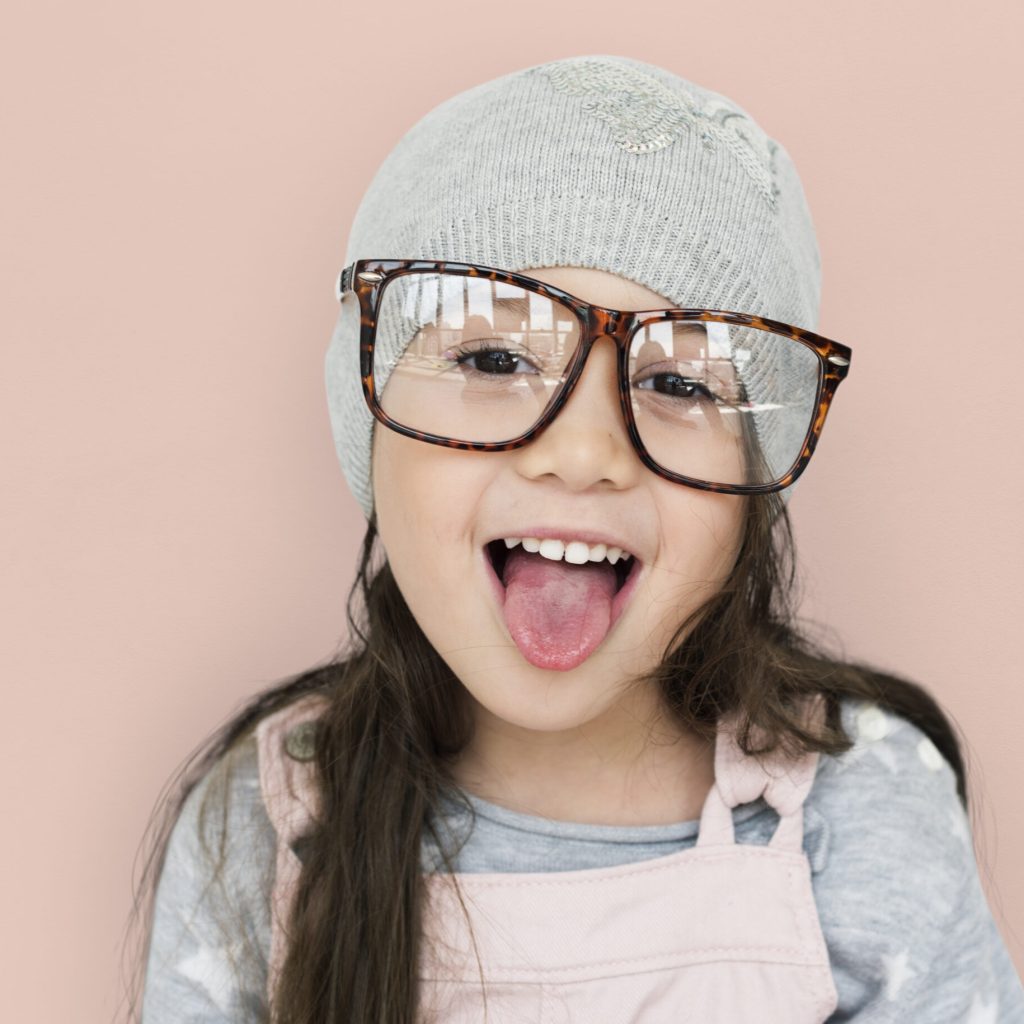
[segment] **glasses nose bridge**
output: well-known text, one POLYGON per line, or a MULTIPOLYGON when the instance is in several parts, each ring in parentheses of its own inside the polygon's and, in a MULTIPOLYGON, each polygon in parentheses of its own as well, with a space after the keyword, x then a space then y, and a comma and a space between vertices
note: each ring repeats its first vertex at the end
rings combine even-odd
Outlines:
POLYGON ((632 323, 634 314, 629 312, 613 310, 591 305, 587 307, 587 316, 586 320, 587 334, 586 342, 588 351, 596 340, 604 336, 610 337, 615 341, 617 349, 625 348, 627 341, 627 334, 632 323))
POLYGON ((620 391, 623 385, 625 354, 628 350, 628 336, 635 314, 584 303, 584 328, 576 370, 572 375, 570 390, 574 390, 576 385, 588 362, 595 343, 603 337, 609 337, 614 341, 616 349, 616 374, 619 379, 620 391))
MULTIPOLYGON (((584 303, 582 311, 583 329, 574 366, 563 390, 563 400, 556 405, 559 410, 570 394, 574 392, 588 364, 596 342, 605 337, 611 338, 615 345, 615 367, 616 387, 626 427, 632 439, 632 430, 629 412, 624 408, 628 386, 625 363, 629 345, 628 337, 636 314, 631 312, 615 310, 584 303)), ((634 448, 637 442, 633 439, 634 448)))

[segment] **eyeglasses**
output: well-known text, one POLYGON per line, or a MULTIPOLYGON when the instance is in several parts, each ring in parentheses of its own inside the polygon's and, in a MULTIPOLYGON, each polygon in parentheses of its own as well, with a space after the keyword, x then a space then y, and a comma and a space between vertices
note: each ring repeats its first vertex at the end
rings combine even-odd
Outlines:
POLYGON ((628 434, 641 462, 663 478, 700 489, 731 494, 765 494, 788 487, 803 473, 817 444, 835 391, 850 369, 851 348, 806 330, 759 316, 713 309, 614 310, 592 305, 556 287, 518 273, 464 263, 363 259, 346 266, 337 280, 337 298, 355 291, 361 311, 360 368, 364 397, 375 419, 396 432, 432 444, 473 451, 507 451, 526 445, 548 427, 571 396, 595 340, 609 335, 617 346, 618 395, 628 434))

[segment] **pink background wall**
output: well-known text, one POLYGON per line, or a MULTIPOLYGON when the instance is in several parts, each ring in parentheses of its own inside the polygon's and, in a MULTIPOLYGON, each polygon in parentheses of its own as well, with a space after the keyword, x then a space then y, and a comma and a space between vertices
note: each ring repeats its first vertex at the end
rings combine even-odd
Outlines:
POLYGON ((336 312, 333 287, 355 208, 379 161, 419 116, 456 92, 507 71, 573 53, 621 53, 661 64, 735 99, 787 146, 802 173, 825 263, 821 332, 854 346, 856 356, 815 457, 792 502, 806 587, 804 614, 832 628, 848 653, 926 684, 967 732, 979 858, 990 901, 1019 970, 1024 963, 1024 808, 1020 798, 1021 636, 1020 312, 1022 257, 1019 4, 909 2, 684 4, 590 2, 582 22, 578 7, 410 4, 68 3, 18 0, 9 6, 3 56, 3 367, 0 380, 4 721, 3 957, 20 966, 4 987, 4 1016, 38 1023, 111 1020, 119 1003, 118 949, 131 900, 133 859, 158 791, 185 756, 249 694, 328 655, 338 641, 363 520, 335 462, 324 395, 323 356, 336 312))

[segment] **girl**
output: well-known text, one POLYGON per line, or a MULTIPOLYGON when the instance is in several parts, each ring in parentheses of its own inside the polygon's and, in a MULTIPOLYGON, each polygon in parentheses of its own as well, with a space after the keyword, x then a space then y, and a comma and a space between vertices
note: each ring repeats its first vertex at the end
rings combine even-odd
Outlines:
POLYGON ((920 685, 827 656, 794 625, 792 539, 785 503, 814 450, 852 349, 816 334, 820 278, 817 243, 799 179, 787 153, 730 100, 639 60, 594 55, 555 61, 508 74, 440 104, 407 133, 384 162, 359 207, 338 288, 341 310, 326 360, 328 402, 340 464, 368 522, 349 610, 352 650, 259 696, 215 736, 186 781, 149 868, 156 892, 142 1000, 144 1024, 268 1020, 301 1024, 511 1021, 605 1022, 1024 1022, 1024 994, 980 887, 966 811, 966 776, 953 725, 920 685))

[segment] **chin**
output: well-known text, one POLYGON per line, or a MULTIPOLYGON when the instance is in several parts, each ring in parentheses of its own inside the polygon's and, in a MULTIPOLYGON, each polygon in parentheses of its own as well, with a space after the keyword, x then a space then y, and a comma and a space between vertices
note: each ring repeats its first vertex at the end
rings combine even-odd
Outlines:
MULTIPOLYGON (((596 699, 593 693, 594 681, 592 672, 589 681, 585 680, 586 673, 580 672, 579 685, 574 686, 569 678, 573 673, 553 673, 530 669, 531 678, 524 678, 525 672, 509 672, 503 675, 509 685, 499 693, 483 693, 470 691, 473 701, 485 716, 516 728, 536 732, 563 732, 581 727, 606 713, 614 702, 596 699)), ((493 674, 488 681, 493 683, 493 674)))

